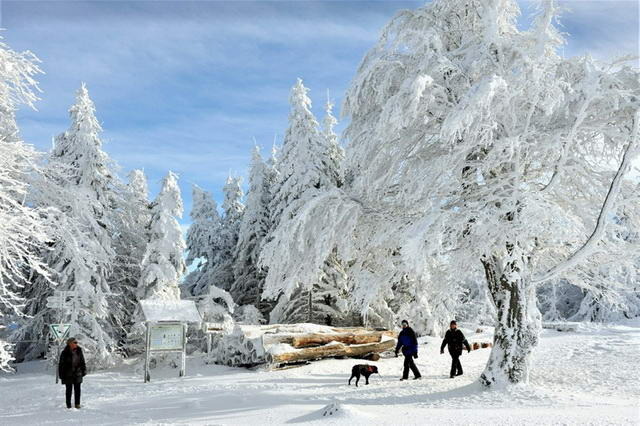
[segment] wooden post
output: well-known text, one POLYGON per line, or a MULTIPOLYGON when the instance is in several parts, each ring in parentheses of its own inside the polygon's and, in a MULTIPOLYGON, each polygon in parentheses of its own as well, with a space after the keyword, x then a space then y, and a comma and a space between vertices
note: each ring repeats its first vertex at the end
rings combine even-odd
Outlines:
POLYGON ((187 325, 185 324, 184 323, 182 328, 183 330, 182 342, 183 340, 182 357, 181 364, 180 377, 184 377, 186 373, 186 355, 187 325))
POLYGON ((146 335, 145 339, 146 345, 145 355, 144 378, 144 383, 146 383, 150 381, 149 367, 150 359, 150 326, 149 322, 146 322, 146 335))

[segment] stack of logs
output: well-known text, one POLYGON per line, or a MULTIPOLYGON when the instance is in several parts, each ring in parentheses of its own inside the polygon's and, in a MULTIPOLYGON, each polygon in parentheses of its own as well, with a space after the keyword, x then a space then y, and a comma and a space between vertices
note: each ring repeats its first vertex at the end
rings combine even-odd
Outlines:
POLYGON ((490 348, 494 345, 492 343, 488 342, 474 342, 470 345, 472 350, 477 350, 483 348, 490 348))
POLYGON ((265 354, 261 336, 250 336, 243 333, 241 326, 236 326, 232 333, 226 334, 219 333, 212 336, 209 357, 210 361, 229 366, 244 366, 249 367, 261 364, 265 362, 265 354))
POLYGON ((216 336, 213 340, 211 358, 217 363, 232 366, 252 366, 265 363, 274 366, 332 357, 345 357, 364 358, 395 348, 397 332, 372 330, 359 327, 349 328, 336 328, 311 324, 295 324, 293 325, 280 325, 258 326, 238 325, 231 334, 216 336))

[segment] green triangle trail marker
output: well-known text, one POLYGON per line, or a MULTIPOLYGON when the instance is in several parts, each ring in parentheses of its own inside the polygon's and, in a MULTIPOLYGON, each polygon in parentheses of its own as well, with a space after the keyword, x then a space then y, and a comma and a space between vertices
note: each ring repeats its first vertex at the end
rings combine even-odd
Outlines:
POLYGON ((56 340, 62 340, 68 337, 71 325, 72 324, 50 324, 50 329, 52 334, 56 340))

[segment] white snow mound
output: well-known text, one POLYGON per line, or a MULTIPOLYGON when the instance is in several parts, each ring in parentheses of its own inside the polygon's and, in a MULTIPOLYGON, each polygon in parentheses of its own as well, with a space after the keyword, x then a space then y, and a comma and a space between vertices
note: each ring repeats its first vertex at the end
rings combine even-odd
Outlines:
POLYGON ((333 424, 335 422, 341 424, 370 424, 371 416, 357 409, 350 406, 341 404, 335 401, 320 409, 312 412, 306 415, 293 419, 288 423, 328 424, 327 423, 333 424))

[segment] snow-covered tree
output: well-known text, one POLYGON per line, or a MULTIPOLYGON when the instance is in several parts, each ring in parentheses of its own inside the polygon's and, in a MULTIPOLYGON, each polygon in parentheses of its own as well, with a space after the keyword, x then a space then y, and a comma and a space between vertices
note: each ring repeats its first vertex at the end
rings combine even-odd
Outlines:
POLYGON ((34 109, 34 103, 39 99, 36 93, 40 91, 35 76, 43 72, 37 64, 41 62, 31 51, 16 52, 3 42, 0 36, 0 136, 3 142, 22 142, 15 118, 15 112, 20 105, 25 105, 34 109))
POLYGON ((640 205, 633 196, 640 188, 639 184, 630 180, 624 190, 611 224, 607 229, 606 236, 601 244, 606 248, 606 255, 602 257, 596 270, 585 270, 583 280, 592 280, 595 284, 586 288, 574 279, 569 281, 572 291, 569 296, 562 298, 576 307, 569 319, 581 321, 613 321, 640 316, 640 205), (621 287, 620 291, 614 292, 609 291, 607 284, 611 281, 619 283, 621 287), (580 290, 579 297, 574 296, 580 290))
POLYGON ((123 203, 119 210, 116 235, 114 241, 116 259, 112 274, 109 279, 112 292, 118 295, 111 300, 110 308, 112 321, 117 327, 118 332, 115 337, 119 334, 118 340, 122 344, 133 323, 137 302, 136 290, 141 277, 141 263, 147 247, 150 216, 150 204, 148 198, 148 188, 146 176, 142 170, 133 170, 129 175, 129 181, 121 197, 123 203))
POLYGON ((288 230, 290 238, 279 243, 280 266, 270 268, 266 283, 267 292, 290 291, 300 283, 313 282, 315 271, 334 246, 361 276, 355 276, 354 302, 366 306, 390 289, 385 274, 377 275, 390 248, 400 247, 406 273, 429 286, 430 258, 457 266, 458 275, 449 277, 450 283, 483 273, 496 316, 495 343, 481 381, 488 386, 528 381, 531 354, 538 342, 541 320, 535 297, 537 285, 562 278, 587 289, 599 285, 602 292, 619 293, 622 283, 594 273, 610 253, 602 241, 618 201, 637 203, 638 192, 619 195, 624 176, 636 154, 640 124, 638 71, 621 62, 602 67, 588 57, 562 59, 556 52, 564 41, 553 25, 557 12, 554 3, 547 3, 527 31, 516 28, 517 4, 510 0, 437 0, 415 11, 403 11, 387 25, 377 45, 364 58, 345 100, 345 111, 351 120, 345 134, 350 143, 347 161, 353 180, 345 191, 332 190, 308 203, 288 230))
MULTIPOLYGON (((282 267, 283 263, 280 257, 279 247, 282 241, 289 238, 289 227, 304 206, 320 194, 342 185, 340 167, 342 153, 333 130, 336 121, 331 114, 332 105, 328 103, 324 131, 320 131, 319 126, 311 110, 311 102, 307 94, 308 90, 299 78, 291 91, 289 123, 278 164, 279 175, 272 192, 273 196, 270 207, 271 219, 274 227, 262 252, 261 257, 262 266, 270 270, 269 274, 276 280, 290 273, 282 267)), ((316 279, 304 285, 295 284, 283 290, 281 296, 278 291, 269 294, 271 298, 279 296, 278 302, 270 316, 270 322, 296 322, 339 323, 348 309, 344 301, 348 291, 347 274, 336 250, 331 250, 324 258, 324 263, 312 272, 316 279)), ((308 216, 304 220, 314 220, 308 216)))
POLYGON ((161 191, 151 205, 151 220, 149 226, 149 239, 141 265, 141 276, 138 288, 138 299, 180 300, 180 295, 179 283, 186 268, 183 256, 186 245, 183 238, 181 228, 176 218, 181 218, 183 211, 183 205, 176 175, 170 171, 163 180, 161 191))
POLYGON ((271 222, 269 212, 270 190, 273 185, 275 176, 270 166, 263 161, 259 148, 254 147, 249 179, 249 189, 246 199, 246 204, 240 225, 236 250, 234 268, 234 283, 230 291, 237 304, 251 304, 263 312, 268 305, 261 299, 265 273, 258 265, 259 258, 265 237, 271 229, 271 222))
MULTIPOLYGON (((91 211, 86 198, 77 196, 75 185, 67 184, 74 173, 69 166, 57 161, 49 161, 31 181, 27 201, 41 210, 48 226, 46 245, 39 250, 39 256, 52 272, 51 277, 42 274, 35 270, 30 271, 29 285, 24 287, 21 295, 26 300, 25 311, 26 317, 12 336, 12 340, 16 341, 16 357, 19 361, 37 359, 47 352, 49 341, 49 323, 71 322, 72 310, 61 311, 47 307, 47 297, 52 296, 55 289, 66 291, 74 290, 76 278, 90 276, 91 272, 105 266, 100 264, 103 253, 87 229, 86 218, 91 218, 91 211)), ((82 287, 85 303, 90 303, 94 299, 90 291, 86 296, 82 287)), ((78 333, 79 329, 74 327, 73 334, 78 333)), ((81 309, 85 315, 88 308, 81 309)), ((99 318, 102 326, 104 318, 99 318)))
MULTIPOLYGON (((116 333, 107 299, 111 289, 108 280, 115 257, 112 237, 116 231, 116 208, 119 198, 119 182, 112 170, 112 162, 102 148, 100 137, 101 128, 95 116, 95 107, 84 84, 77 93, 76 103, 70 108, 71 124, 70 129, 55 138, 55 143, 42 179, 33 182, 30 196, 34 205, 50 208, 47 219, 51 224, 48 246, 42 253, 43 259, 54 272, 54 278, 58 285, 56 289, 76 292, 75 302, 71 308, 63 312, 53 311, 45 306, 46 298, 53 290, 39 273, 32 276, 32 284, 25 294, 29 301, 26 312, 31 316, 19 331, 21 337, 29 336, 31 340, 44 341, 47 324, 53 321, 72 323, 71 333, 81 338, 86 351, 89 365, 98 367, 110 365, 115 361, 115 343, 113 337, 116 333)), ((27 345, 20 355, 25 358, 36 356, 42 351, 37 345, 27 345)))
MULTIPOLYGON (((99 366, 110 365, 114 360, 113 325, 107 321, 110 313, 107 297, 111 292, 108 280, 115 257, 113 237, 116 232, 116 211, 120 195, 120 184, 114 172, 115 165, 103 150, 100 135, 102 129, 95 115, 95 108, 84 82, 76 94, 76 102, 70 109, 71 127, 56 137, 49 162, 58 163, 64 170, 64 180, 61 184, 67 192, 67 205, 60 205, 61 210, 71 213, 63 220, 78 221, 84 235, 75 235, 76 241, 84 237, 85 247, 64 247, 64 250, 73 250, 75 258, 71 262, 67 259, 55 269, 60 277, 60 289, 76 291, 77 295, 77 308, 71 311, 69 320, 72 325, 72 333, 81 335, 92 364, 99 366), (69 192, 76 198, 69 199, 69 192), (86 251, 82 256, 79 251, 86 251)), ((69 243, 74 238, 65 238, 69 243)))
MULTIPOLYGON (((39 255, 41 249, 48 240, 46 227, 42 217, 43 212, 25 203, 27 196, 30 177, 39 173, 36 165, 38 160, 36 152, 21 140, 15 118, 16 108, 22 104, 32 107, 37 98, 36 93, 38 89, 34 76, 41 72, 37 65, 38 59, 29 52, 16 52, 0 41, 0 248, 0 331, 6 319, 19 317, 23 314, 24 300, 21 296, 29 285, 28 279, 31 272, 38 273, 51 283, 49 272, 39 255)), ((9 363, 13 358, 10 346, 0 338, 0 371, 10 371, 9 363)))
POLYGON ((48 241, 46 223, 42 217, 45 212, 40 209, 34 208, 26 203, 31 175, 38 172, 36 164, 37 156, 33 148, 20 141, 12 142, 0 141, 0 248, 0 314, 8 314, 21 315, 23 305, 21 294, 28 282, 30 271, 40 273, 49 281, 49 273, 40 258, 40 251, 48 241))
POLYGON ((198 296, 206 292, 215 266, 214 261, 219 250, 217 237, 221 226, 221 219, 217 209, 217 204, 210 193, 194 185, 193 189, 191 217, 193 221, 188 230, 186 241, 188 253, 186 263, 195 267, 184 280, 183 287, 186 294, 192 296, 198 296))
POLYGON ((224 215, 222 218, 220 227, 215 238, 215 244, 216 252, 212 262, 213 266, 212 272, 208 280, 207 286, 215 286, 227 291, 229 291, 233 285, 234 281, 234 266, 236 262, 236 249, 240 226, 244 210, 244 206, 241 201, 243 194, 241 186, 242 178, 234 178, 229 176, 223 189, 224 195, 223 209, 224 215))
POLYGON ((236 309, 234 317, 236 321, 245 324, 264 324, 266 321, 265 317, 262 314, 253 304, 249 304, 247 305, 243 305, 236 309))
POLYGON ((337 134, 335 132, 334 127, 339 123, 333 114, 333 109, 334 105, 328 96, 327 102, 325 105, 325 116, 323 122, 322 135, 325 139, 325 146, 328 151, 327 156, 329 160, 329 164, 328 171, 333 174, 332 179, 335 183, 337 187, 341 187, 344 182, 343 172, 342 169, 345 156, 344 150, 340 145, 337 134))
MULTIPOLYGON (((308 90, 303 84, 299 78, 291 90, 290 101, 289 127, 286 132, 277 167, 279 176, 272 192, 273 196, 270 207, 272 221, 276 227, 282 221, 291 220, 305 203, 305 197, 309 198, 319 193, 324 189, 335 185, 335 167, 328 155, 329 148, 326 140, 320 132, 318 123, 311 111, 311 101, 307 94, 308 90)), ((332 131, 332 124, 328 131, 332 131)))

